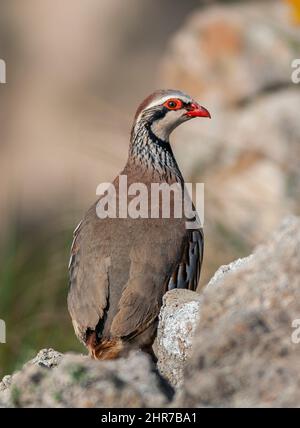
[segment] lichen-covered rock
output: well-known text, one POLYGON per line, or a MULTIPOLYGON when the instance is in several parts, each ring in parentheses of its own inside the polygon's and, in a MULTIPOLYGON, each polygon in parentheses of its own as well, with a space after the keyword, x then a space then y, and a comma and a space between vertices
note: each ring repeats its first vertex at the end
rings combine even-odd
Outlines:
MULTIPOLYGON (((62 353, 56 351, 51 348, 47 348, 49 349, 44 349, 40 350, 36 356, 31 360, 27 362, 24 366, 24 368, 31 366, 37 366, 47 368, 53 368, 59 365, 62 360, 64 356, 62 353)), ((0 393, 7 390, 11 385, 15 376, 19 373, 17 372, 12 375, 8 375, 4 376, 0 383, 0 393)), ((0 403, 1 406, 1 400, 0 403)))
POLYGON ((198 321, 201 300, 201 296, 193 291, 178 289, 166 293, 163 300, 163 305, 160 313, 157 340, 157 346, 158 368, 162 375, 167 378, 170 383, 174 386, 178 387, 182 384, 183 370, 184 366, 192 346, 193 334, 198 321))
POLYGON ((51 348, 47 348, 49 349, 43 349, 40 351, 38 353, 34 358, 27 363, 27 364, 32 365, 36 365, 42 367, 49 368, 53 368, 59 365, 61 362, 64 356, 62 353, 56 351, 51 348))
POLYGON ((158 328, 157 349, 159 371, 176 387, 177 393, 172 401, 173 389, 159 374, 148 355, 141 352, 131 352, 128 357, 110 361, 95 361, 87 357, 69 354, 63 355, 51 349, 43 350, 17 373, 4 377, 0 385, 0 407, 224 407, 300 407, 300 333, 295 330, 300 324, 300 218, 291 216, 287 218, 267 243, 258 247, 251 256, 233 262, 227 266, 221 266, 200 294, 186 290, 173 290, 165 295, 158 328))
POLYGON ((293 320, 300 319, 300 218, 288 217, 269 242, 257 248, 252 257, 246 259, 235 269, 230 269, 222 275, 218 275, 203 292, 203 299, 201 307, 201 318, 195 333, 191 357, 186 367, 184 383, 181 393, 177 395, 176 404, 180 406, 213 406, 254 407, 258 406, 279 407, 300 406, 300 344, 293 343, 292 335, 295 330, 292 326, 293 320))
POLYGON ((50 369, 44 364, 26 364, 23 369, 16 373, 5 391, 0 393, 0 404, 10 407, 147 407, 162 407, 167 405, 173 394, 172 388, 161 378, 147 355, 140 352, 132 352, 128 357, 110 361, 96 361, 84 356, 66 354, 57 366, 50 369))

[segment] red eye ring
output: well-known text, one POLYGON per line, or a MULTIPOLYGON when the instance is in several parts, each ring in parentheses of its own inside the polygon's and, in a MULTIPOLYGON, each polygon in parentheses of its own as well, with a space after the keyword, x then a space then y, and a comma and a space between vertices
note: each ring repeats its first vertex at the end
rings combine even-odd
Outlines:
POLYGON ((178 110, 178 109, 182 108, 183 103, 182 102, 180 99, 168 99, 163 105, 170 110, 178 110))

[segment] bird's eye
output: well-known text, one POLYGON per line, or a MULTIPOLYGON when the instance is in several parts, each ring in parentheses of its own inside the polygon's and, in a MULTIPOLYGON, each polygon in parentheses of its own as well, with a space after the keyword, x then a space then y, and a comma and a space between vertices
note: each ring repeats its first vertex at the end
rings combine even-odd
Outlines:
POLYGON ((182 106, 182 101, 178 99, 170 99, 164 103, 164 106, 168 108, 170 110, 177 110, 181 108, 182 106))
POLYGON ((177 104, 176 101, 172 101, 172 100, 168 102, 168 107, 172 109, 176 108, 177 104))

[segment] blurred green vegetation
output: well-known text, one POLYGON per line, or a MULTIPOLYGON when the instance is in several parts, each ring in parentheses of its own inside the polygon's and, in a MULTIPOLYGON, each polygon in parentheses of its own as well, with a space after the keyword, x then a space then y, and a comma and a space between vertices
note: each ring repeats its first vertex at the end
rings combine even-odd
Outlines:
POLYGON ((0 281, 0 318, 6 322, 6 344, 0 344, 0 379, 4 375, 12 372, 37 353, 40 349, 52 347, 61 352, 70 351, 85 352, 83 347, 78 341, 74 334, 67 308, 68 273, 67 269, 70 246, 72 239, 72 230, 65 226, 63 220, 57 224, 53 218, 29 224, 25 224, 17 219, 12 220, 6 232, 6 238, 2 244, 1 254, 0 281))

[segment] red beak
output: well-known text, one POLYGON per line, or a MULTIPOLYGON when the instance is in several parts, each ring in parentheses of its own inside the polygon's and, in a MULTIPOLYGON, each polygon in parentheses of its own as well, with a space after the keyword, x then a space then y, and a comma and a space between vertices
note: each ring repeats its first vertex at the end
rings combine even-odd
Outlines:
POLYGON ((211 116, 208 110, 205 108, 194 102, 190 104, 190 108, 187 112, 186 114, 187 116, 192 118, 195 117, 204 117, 211 118, 211 116))

